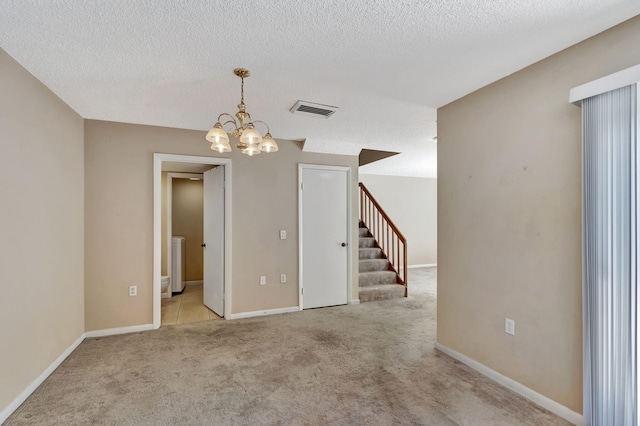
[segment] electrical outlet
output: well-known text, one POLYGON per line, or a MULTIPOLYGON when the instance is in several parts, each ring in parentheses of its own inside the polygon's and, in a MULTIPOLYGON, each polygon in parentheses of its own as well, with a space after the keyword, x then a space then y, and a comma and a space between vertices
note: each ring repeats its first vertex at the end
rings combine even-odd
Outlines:
POLYGON ((260 279, 260 285, 266 285, 266 276, 261 276, 260 279))
POLYGON ((280 239, 282 240, 286 240, 287 236, 286 235, 286 230, 280 230, 280 239))
POLYGON ((286 283, 286 274, 281 274, 281 277, 280 282, 282 283, 286 283))
POLYGON ((511 319, 507 318, 505 318, 505 333, 512 335, 515 335, 515 321, 511 319))
POLYGON ((129 296, 137 296, 137 286, 130 286, 129 289, 129 296))

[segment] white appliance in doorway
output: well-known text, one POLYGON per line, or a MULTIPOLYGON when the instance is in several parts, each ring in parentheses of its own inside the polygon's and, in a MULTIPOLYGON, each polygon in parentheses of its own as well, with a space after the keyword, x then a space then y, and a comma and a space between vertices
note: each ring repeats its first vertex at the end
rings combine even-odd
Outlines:
POLYGON ((186 284, 186 262, 185 237, 181 236, 173 236, 172 239, 171 268, 171 286, 172 292, 182 292, 186 284))
POLYGON ((300 164, 299 169, 299 218, 300 240, 300 296, 302 309, 348 304, 350 249, 349 244, 349 219, 350 215, 349 202, 350 168, 346 167, 311 165, 300 164))

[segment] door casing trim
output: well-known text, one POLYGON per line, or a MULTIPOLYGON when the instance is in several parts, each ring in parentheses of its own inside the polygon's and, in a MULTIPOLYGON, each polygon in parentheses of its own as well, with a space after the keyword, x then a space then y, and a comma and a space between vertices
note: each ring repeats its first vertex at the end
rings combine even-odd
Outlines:
MULTIPOLYGON (((298 273, 298 286, 299 310, 303 311, 303 237, 302 190, 302 174, 304 169, 346 171, 347 181, 346 203, 347 211, 347 232, 346 239, 351 245, 352 227, 352 208, 351 204, 352 196, 352 168, 347 166, 336 166, 298 163, 298 258, 299 262, 298 273)), ((349 303, 352 297, 352 290, 353 286, 352 277, 352 250, 350 246, 347 252, 347 303, 349 303)))
POLYGON ((224 251, 225 255, 224 288, 224 313, 225 318, 231 313, 232 287, 232 206, 231 202, 232 196, 231 190, 232 186, 232 159, 172 154, 154 153, 153 158, 153 277, 152 303, 153 325, 154 329, 160 328, 161 322, 161 242, 162 187, 161 183, 163 162, 174 162, 217 165, 224 166, 225 188, 225 198, 224 251))

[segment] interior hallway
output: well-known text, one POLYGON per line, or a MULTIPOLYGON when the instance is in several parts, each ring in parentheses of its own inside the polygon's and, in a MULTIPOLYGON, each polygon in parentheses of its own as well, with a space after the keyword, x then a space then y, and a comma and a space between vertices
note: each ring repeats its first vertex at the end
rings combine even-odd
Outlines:
POLYGON ((180 424, 199 425, 276 424, 317 425, 567 425, 565 421, 434 349, 436 334, 436 269, 411 269, 409 277, 409 297, 378 302, 309 310, 301 312, 230 321, 210 321, 181 325, 167 325, 158 330, 86 340, 7 421, 5 425, 68 425, 101 424, 136 425, 180 424))
POLYGON ((177 294, 169 298, 165 298, 161 299, 161 326, 173 324, 183 324, 208 320, 223 319, 206 307, 203 303, 203 284, 197 285, 187 285, 181 294, 177 294))

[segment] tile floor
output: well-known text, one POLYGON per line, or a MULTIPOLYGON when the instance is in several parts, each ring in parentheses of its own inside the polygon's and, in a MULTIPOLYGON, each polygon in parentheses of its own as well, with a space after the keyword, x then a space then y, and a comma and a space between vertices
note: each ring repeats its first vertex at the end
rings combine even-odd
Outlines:
POLYGON ((161 325, 180 324, 209 320, 222 319, 212 311, 203 305, 203 285, 187 285, 182 294, 177 294, 170 298, 166 299, 161 299, 161 325))

